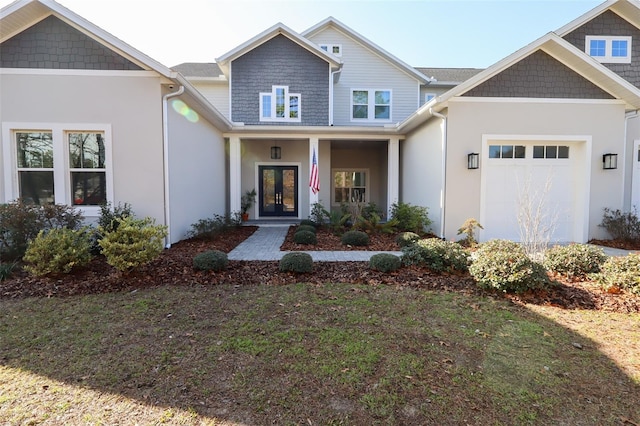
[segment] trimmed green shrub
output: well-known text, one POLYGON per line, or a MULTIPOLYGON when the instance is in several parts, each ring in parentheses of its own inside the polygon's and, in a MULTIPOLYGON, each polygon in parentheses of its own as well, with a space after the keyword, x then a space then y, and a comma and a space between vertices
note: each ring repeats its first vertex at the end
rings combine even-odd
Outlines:
POLYGON ((495 289, 507 292, 523 292, 528 290, 542 288, 551 284, 544 268, 541 264, 534 262, 529 258, 520 244, 505 240, 492 240, 480 245, 476 253, 476 258, 470 266, 469 271, 480 287, 487 289, 495 289))
POLYGON ((85 230, 75 230, 64 228, 47 230, 47 232, 40 231, 35 239, 31 241, 25 253, 23 260, 28 264, 23 268, 28 272, 37 276, 51 275, 55 274, 68 273, 74 268, 86 265, 91 260, 90 247, 90 234, 85 230))
POLYGON ((369 243, 369 236, 364 232, 356 230, 352 230, 344 233, 341 238, 342 245, 361 246, 367 246, 369 243))
POLYGON ((317 223, 310 219, 304 219, 300 221, 300 226, 310 226, 314 228, 314 230, 317 226, 317 223))
POLYGON ((403 247, 402 262, 406 265, 415 265, 428 268, 436 272, 452 272, 456 271, 463 272, 467 271, 469 263, 469 256, 462 246, 454 242, 446 241, 436 238, 430 238, 417 241, 411 245, 403 247))
POLYGON ((100 216, 98 220, 98 226, 102 228, 106 232, 111 232, 117 229, 121 221, 126 218, 134 216, 134 213, 130 204, 126 203, 123 205, 119 203, 117 206, 113 207, 110 201, 109 202, 100 206, 100 216))
POLYGON ((211 250, 201 253, 197 254, 193 259, 193 264, 194 268, 198 270, 209 271, 214 271, 218 272, 226 269, 228 265, 228 258, 227 254, 221 251, 217 250, 211 250))
POLYGON ((432 222, 428 217, 428 210, 426 207, 414 206, 408 203, 399 202, 392 205, 391 218, 397 220, 397 230, 414 232, 420 234, 424 233, 426 228, 429 227, 432 222))
POLYGON ((401 248, 409 246, 420 240, 420 236, 417 234, 413 232, 403 232, 399 234, 398 234, 395 239, 396 242, 401 248))
POLYGON ((572 244, 565 246, 556 246, 546 251, 543 263, 543 266, 548 270, 571 277, 581 277, 591 273, 596 273, 600 271, 601 265, 608 259, 601 248, 585 244, 572 244))
POLYGON ((70 206, 62 205, 46 205, 42 206, 24 203, 19 200, 15 202, 0 205, 0 257, 7 259, 19 259, 24 255, 30 240, 34 239, 41 230, 66 228, 71 229, 79 229, 84 218, 80 213, 70 206))
POLYGON ((311 232, 315 234, 317 231, 315 227, 314 226, 306 225, 299 225, 296 229, 295 233, 306 231, 311 232))
POLYGON ((211 239, 221 234, 230 229, 240 226, 242 220, 228 215, 224 216, 215 214, 212 218, 201 219, 191 225, 191 229, 187 233, 187 238, 204 239, 211 239))
POLYGON ((606 229, 613 239, 630 241, 640 239, 640 221, 635 210, 632 212, 623 212, 620 210, 611 210, 605 207, 602 222, 600 225, 606 229))
MULTIPOLYGON (((153 260, 159 256, 163 249, 163 239, 167 234, 167 227, 162 225, 155 225, 155 220, 151 218, 147 217, 143 219, 138 219, 130 216, 121 220, 117 229, 111 232, 105 233, 103 238, 99 242, 103 254, 109 264, 121 271, 129 271, 149 262, 153 260)), ((105 230, 100 228, 101 232, 105 230)))
POLYGON ((281 259, 279 263, 279 270, 283 272, 308 273, 312 272, 313 266, 313 261, 312 257, 308 253, 298 252, 291 252, 284 255, 281 259))
POLYGON ((590 277, 606 289, 615 288, 619 288, 628 291, 633 294, 640 295, 640 254, 632 253, 626 256, 608 258, 601 267, 601 272, 590 277))
POLYGON ((320 202, 318 202, 313 204, 311 210, 309 218, 310 222, 311 221, 316 225, 322 225, 329 221, 330 213, 324 207, 320 202))
POLYGON ((379 253, 371 256, 369 263, 370 268, 382 272, 392 272, 397 270, 401 267, 402 263, 401 259, 397 256, 390 253, 379 253))
POLYGON ((295 233, 293 238, 295 243, 299 244, 308 245, 313 245, 317 244, 317 238, 314 232, 302 230, 295 233))

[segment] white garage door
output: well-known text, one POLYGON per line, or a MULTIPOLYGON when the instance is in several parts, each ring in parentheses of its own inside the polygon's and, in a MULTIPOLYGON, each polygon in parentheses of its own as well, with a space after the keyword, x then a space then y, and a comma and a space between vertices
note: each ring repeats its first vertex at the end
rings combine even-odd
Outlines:
POLYGON ((584 173, 584 156, 582 144, 572 144, 565 142, 499 141, 487 143, 483 152, 481 210, 481 224, 485 227, 480 236, 482 241, 497 238, 518 241, 526 240, 525 232, 531 233, 551 242, 583 242, 583 226, 586 215, 584 205, 587 185, 584 173))

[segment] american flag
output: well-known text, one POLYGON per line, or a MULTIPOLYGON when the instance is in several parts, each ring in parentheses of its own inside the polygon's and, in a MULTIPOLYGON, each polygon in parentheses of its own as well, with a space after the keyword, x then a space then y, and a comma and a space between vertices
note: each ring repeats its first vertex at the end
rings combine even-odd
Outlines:
POLYGON ((313 193, 316 194, 319 192, 319 181, 317 161, 315 147, 313 149, 313 156, 312 163, 310 180, 309 185, 313 193))

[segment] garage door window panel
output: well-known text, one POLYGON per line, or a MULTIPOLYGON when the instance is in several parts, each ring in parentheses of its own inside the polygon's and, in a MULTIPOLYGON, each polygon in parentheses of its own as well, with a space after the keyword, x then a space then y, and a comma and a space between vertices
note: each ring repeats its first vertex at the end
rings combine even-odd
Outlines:
POLYGON ((521 159, 525 158, 526 152, 526 147, 521 145, 489 145, 489 158, 496 159, 521 159))
POLYGON ((547 145, 545 146, 539 145, 533 147, 533 159, 569 159, 569 146, 547 145))

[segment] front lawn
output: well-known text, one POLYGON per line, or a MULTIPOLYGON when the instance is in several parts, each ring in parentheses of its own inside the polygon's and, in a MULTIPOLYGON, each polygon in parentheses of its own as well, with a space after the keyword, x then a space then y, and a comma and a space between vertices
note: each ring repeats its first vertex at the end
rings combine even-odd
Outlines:
POLYGON ((224 424, 247 425, 282 424, 334 425, 393 424, 539 424, 634 425, 640 421, 640 315, 588 310, 568 310, 547 306, 523 306, 485 296, 397 286, 338 284, 235 285, 204 286, 193 284, 104 294, 0 301, 0 424, 224 424))

